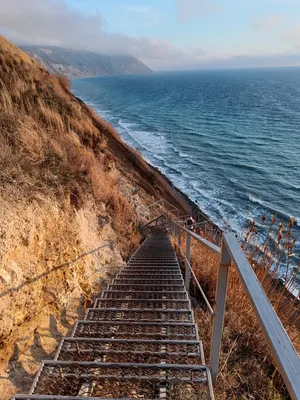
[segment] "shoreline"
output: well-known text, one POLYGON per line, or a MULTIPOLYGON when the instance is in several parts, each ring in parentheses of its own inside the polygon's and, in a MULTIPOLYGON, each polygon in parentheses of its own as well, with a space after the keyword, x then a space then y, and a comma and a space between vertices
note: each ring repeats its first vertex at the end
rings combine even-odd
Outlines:
MULTIPOLYGON (((103 132, 110 143, 111 147, 117 155, 119 151, 123 156, 123 163, 122 167, 124 175, 129 175, 132 170, 143 176, 143 180, 136 179, 138 185, 142 186, 150 193, 156 201, 163 198, 172 204, 181 211, 183 215, 192 214, 196 223, 206 221, 210 228, 214 233, 214 238, 218 241, 217 245, 221 245, 221 238, 223 231, 219 225, 213 222, 209 216, 185 193, 174 184, 169 177, 168 177, 156 167, 152 165, 137 151, 129 144, 125 142, 121 136, 111 124, 100 116, 96 110, 71 92, 74 97, 79 101, 93 119, 99 130, 103 132), (125 164, 124 160, 129 160, 125 164)), ((272 278, 282 283, 282 278, 272 278)), ((117 156, 114 161, 120 162, 117 156)), ((296 295, 290 292, 292 296, 296 295)))
MULTIPOLYGON (((169 177, 168 177, 156 167, 152 165, 144 158, 142 154, 138 152, 129 144, 125 142, 121 136, 111 124, 100 115, 98 113, 92 106, 87 104, 80 98, 75 95, 71 92, 76 99, 84 106, 91 116, 95 119, 92 114, 95 113, 100 121, 103 123, 106 131, 107 137, 111 142, 112 145, 118 144, 118 149, 128 154, 125 155, 129 156, 131 163, 134 159, 134 166, 147 175, 151 175, 150 184, 154 182, 159 194, 168 201, 180 210, 184 212, 183 215, 192 214, 196 222, 200 222, 207 221, 213 229, 221 234, 224 231, 215 223, 211 219, 199 206, 198 204, 189 198, 189 196, 176 186, 169 177), (112 141, 114 138, 114 144, 112 141)), ((124 174, 129 166, 124 167, 124 174)), ((103 126, 98 127, 103 130, 103 126)))
MULTIPOLYGON (((270 143, 261 141, 259 123, 256 129, 250 128, 244 132, 240 131, 243 121, 237 118, 237 133, 230 124, 230 116, 227 112, 223 119, 213 112, 210 117, 209 109, 204 112, 200 119, 192 113, 181 112, 181 108, 185 111, 185 104, 178 105, 179 98, 174 100, 178 110, 168 118, 168 97, 156 90, 153 80, 142 79, 141 87, 151 89, 152 96, 144 94, 144 90, 138 91, 140 81, 132 82, 124 76, 124 88, 119 88, 118 82, 95 81, 97 88, 93 89, 94 85, 88 78, 81 83, 72 84, 71 89, 116 129, 126 143, 139 151, 154 168, 158 169, 159 173, 170 178, 177 192, 185 194, 189 197, 188 202, 193 209, 197 209, 208 217, 210 221, 223 230, 230 229, 239 234, 247 228, 247 220, 259 220, 265 213, 269 221, 275 213, 287 225, 293 216, 296 221, 293 228, 293 234, 299 237, 295 245, 296 253, 300 253, 300 219, 297 204, 293 202, 297 195, 298 186, 293 179, 282 180, 281 169, 271 168, 269 163, 262 162, 266 158, 258 154, 252 163, 243 158, 237 162, 234 142, 248 143, 248 137, 253 146, 248 147, 274 144, 270 136, 270 143), (218 160, 223 141, 229 148, 224 161, 218 160), (220 126, 226 133, 226 138, 218 137, 220 126), (160 102, 161 106, 157 108, 156 99, 160 102)), ((158 82, 162 85, 166 83, 166 90, 178 81, 185 83, 178 70, 174 79, 161 77, 158 82)), ((281 143, 281 136, 274 138, 275 143, 281 143)), ((254 155, 252 150, 248 155, 254 155)))
MULTIPOLYGON (((104 133, 113 150, 120 151, 126 160, 128 160, 128 164, 123 164, 123 172, 126 176, 130 171, 130 163, 134 167, 134 171, 142 173, 148 184, 148 186, 145 181, 139 183, 146 187, 151 194, 159 200, 158 195, 160 195, 186 214, 189 214, 196 206, 202 214, 204 214, 196 204, 189 199, 188 196, 175 186, 170 179, 156 168, 147 162, 144 157, 131 146, 125 142, 109 122, 102 118, 92 106, 90 106, 81 99, 73 94, 76 99, 86 110, 89 115, 94 121, 99 131, 104 133)), ((115 157, 116 162, 120 162, 120 158, 115 157)))
POLYGON ((170 178, 169 178, 156 167, 150 164, 145 160, 151 168, 153 168, 156 172, 157 173, 161 175, 163 179, 165 179, 178 195, 182 197, 185 202, 187 203, 190 208, 190 213, 194 218, 196 222, 202 222, 206 221, 211 224, 211 227, 221 233, 223 231, 218 224, 214 223, 210 217, 200 208, 198 204, 189 198, 189 196, 180 189, 172 182, 170 178))
POLYGON ((112 126, 110 122, 104 119, 97 111, 94 107, 77 96, 71 91, 72 95, 83 105, 89 110, 91 109, 95 112, 98 117, 104 124, 109 126, 112 130, 116 132, 118 137, 114 136, 123 146, 122 147, 124 148, 135 157, 137 153, 142 161, 142 164, 146 164, 148 168, 152 171, 152 173, 155 177, 167 190, 170 197, 165 199, 169 201, 174 205, 185 211, 184 215, 191 214, 194 218, 196 222, 200 222, 207 221, 214 230, 219 232, 220 235, 223 231, 222 228, 216 223, 212 221, 211 217, 205 212, 201 208, 198 204, 194 201, 181 189, 177 187, 167 175, 159 170, 159 168, 149 163, 140 152, 137 151, 133 146, 126 142, 124 140, 114 127, 112 126), (173 198, 173 203, 169 200, 173 198))
MULTIPOLYGON (((194 216, 196 212, 199 212, 203 218, 203 221, 207 218, 207 222, 211 225, 212 229, 218 232, 219 238, 221 238, 223 231, 217 224, 213 223, 209 217, 202 211, 198 205, 194 202, 181 190, 174 185, 171 180, 155 167, 149 164, 151 168, 155 169, 157 173, 161 175, 177 193, 179 195, 183 197, 183 198, 191 208, 191 214, 194 216)), ((296 301, 297 305, 300 305, 300 301, 297 296, 297 295, 287 289, 281 277, 275 278, 277 277, 272 276, 269 271, 268 275, 271 280, 273 284, 274 290, 279 292, 284 288, 287 297, 289 302, 296 301)), ((300 329, 300 322, 299 320, 298 325, 300 329)), ((222 243, 217 244, 220 246, 222 243)))

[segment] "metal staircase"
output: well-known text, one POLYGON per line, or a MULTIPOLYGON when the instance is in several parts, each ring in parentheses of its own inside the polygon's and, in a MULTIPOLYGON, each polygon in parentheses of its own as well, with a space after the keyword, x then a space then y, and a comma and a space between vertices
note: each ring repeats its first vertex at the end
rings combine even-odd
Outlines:
POLYGON ((205 363, 203 351, 189 298, 185 288, 179 264, 167 234, 163 229, 154 228, 150 237, 146 239, 119 274, 95 302, 94 307, 87 310, 84 320, 77 321, 71 337, 63 338, 53 361, 44 361, 36 377, 29 395, 16 395, 15 399, 29 400, 34 399, 64 400, 79 399, 161 399, 187 400, 204 399, 214 399, 209 369, 205 363))

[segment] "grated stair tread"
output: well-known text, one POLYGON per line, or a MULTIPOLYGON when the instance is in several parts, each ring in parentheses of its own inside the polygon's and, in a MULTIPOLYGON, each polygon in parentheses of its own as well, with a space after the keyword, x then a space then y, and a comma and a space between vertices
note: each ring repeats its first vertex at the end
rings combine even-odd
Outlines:
POLYGON ((146 400, 213 399, 213 394, 209 369, 205 364, 202 344, 199 338, 189 297, 186 291, 179 263, 166 232, 158 228, 153 230, 152 235, 145 240, 126 265, 101 294, 95 298, 93 307, 87 309, 84 319, 76 322, 71 336, 62 339, 53 361, 47 360, 43 361, 28 395, 15 395, 16 400, 105 400, 128 400, 141 399, 146 400))

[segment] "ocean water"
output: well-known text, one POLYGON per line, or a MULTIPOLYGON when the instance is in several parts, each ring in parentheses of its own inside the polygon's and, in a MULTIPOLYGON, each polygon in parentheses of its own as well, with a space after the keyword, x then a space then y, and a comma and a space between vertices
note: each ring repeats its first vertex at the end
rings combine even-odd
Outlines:
MULTIPOLYGON (((218 225, 240 232, 249 218, 260 219, 265 213, 270 217, 276 212, 279 218, 286 222, 289 217, 296 217, 295 233, 300 237, 300 68, 285 68, 281 69, 233 70, 157 73, 143 76, 104 77, 72 80, 72 89, 76 96, 93 106, 96 111, 116 128, 125 142, 140 151, 146 160, 161 171, 193 200, 197 201, 199 206, 218 225)), ((300 250, 299 240, 296 245, 296 252, 300 250)))

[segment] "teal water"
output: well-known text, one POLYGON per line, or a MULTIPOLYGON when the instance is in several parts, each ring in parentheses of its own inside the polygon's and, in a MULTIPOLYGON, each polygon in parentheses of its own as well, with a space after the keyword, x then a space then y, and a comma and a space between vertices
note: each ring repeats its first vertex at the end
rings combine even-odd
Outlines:
MULTIPOLYGON (((284 222, 291 216, 296 218, 295 232, 299 237, 300 225, 300 69, 296 68, 280 69, 240 70, 157 73, 152 75, 91 78, 71 81, 73 92, 87 103, 91 104, 100 115, 114 126, 124 140, 142 153, 146 160, 159 169, 192 199, 197 201, 201 209, 208 214, 213 221, 223 227, 228 226, 239 232, 249 217, 258 219, 265 213, 271 216, 275 211, 284 222)), ((297 241, 296 250, 300 249, 297 241)))

